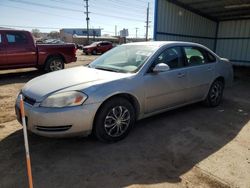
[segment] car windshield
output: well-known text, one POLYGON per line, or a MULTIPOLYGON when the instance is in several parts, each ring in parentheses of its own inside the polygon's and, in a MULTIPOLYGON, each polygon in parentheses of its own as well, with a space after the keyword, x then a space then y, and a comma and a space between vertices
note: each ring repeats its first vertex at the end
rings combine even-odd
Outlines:
POLYGON ((158 47, 155 45, 122 45, 111 50, 98 58, 90 64, 89 65, 90 68, 92 68, 110 71, 117 72, 130 73, 134 73, 138 71, 148 58, 158 47))
POLYGON ((95 46, 99 44, 99 42, 95 42, 91 44, 89 45, 91 46, 95 46))

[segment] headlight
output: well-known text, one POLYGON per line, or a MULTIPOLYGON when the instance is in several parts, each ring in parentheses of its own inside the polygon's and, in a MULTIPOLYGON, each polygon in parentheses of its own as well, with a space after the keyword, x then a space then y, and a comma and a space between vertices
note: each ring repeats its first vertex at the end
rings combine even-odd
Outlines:
POLYGON ((56 108, 64 107, 77 106, 83 104, 83 102, 87 99, 87 95, 86 95, 83 93, 76 91, 68 91, 70 92, 65 92, 54 94, 53 94, 48 97, 42 102, 40 106, 45 107, 58 107, 56 108))

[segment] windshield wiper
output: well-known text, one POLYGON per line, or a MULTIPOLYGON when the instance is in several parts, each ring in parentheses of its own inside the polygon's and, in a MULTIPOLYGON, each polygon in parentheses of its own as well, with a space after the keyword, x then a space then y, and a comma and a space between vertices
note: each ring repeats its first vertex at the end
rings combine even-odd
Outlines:
POLYGON ((105 67, 92 67, 99 70, 102 70, 114 72, 121 72, 119 70, 111 68, 105 67))

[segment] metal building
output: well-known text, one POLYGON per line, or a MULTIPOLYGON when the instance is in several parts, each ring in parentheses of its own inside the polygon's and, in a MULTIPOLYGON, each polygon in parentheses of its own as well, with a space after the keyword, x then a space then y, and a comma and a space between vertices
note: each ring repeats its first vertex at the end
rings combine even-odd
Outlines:
POLYGON ((241 65, 250 66, 250 0, 155 0, 155 10, 154 33, 154 40, 165 40, 188 41, 200 43, 210 48, 222 57, 230 59, 234 64, 241 65))

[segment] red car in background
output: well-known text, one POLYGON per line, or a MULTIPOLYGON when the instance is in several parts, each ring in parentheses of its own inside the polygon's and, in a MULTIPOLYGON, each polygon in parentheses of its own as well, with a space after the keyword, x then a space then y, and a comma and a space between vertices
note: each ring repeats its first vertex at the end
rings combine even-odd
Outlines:
POLYGON ((113 48, 113 46, 111 42, 105 41, 101 41, 99 42, 95 42, 90 45, 86 46, 83 47, 83 51, 86 55, 90 54, 95 55, 99 53, 102 53, 100 54, 104 53, 109 50, 113 48))

